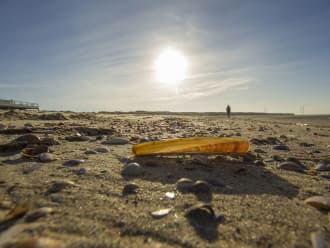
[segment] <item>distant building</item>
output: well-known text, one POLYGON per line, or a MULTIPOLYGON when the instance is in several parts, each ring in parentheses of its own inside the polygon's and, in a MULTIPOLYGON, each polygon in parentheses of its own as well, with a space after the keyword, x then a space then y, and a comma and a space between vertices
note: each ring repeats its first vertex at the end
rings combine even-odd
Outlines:
POLYGON ((0 99, 0 109, 35 109, 39 110, 39 104, 30 102, 17 101, 12 99, 8 100, 2 99, 0 99))

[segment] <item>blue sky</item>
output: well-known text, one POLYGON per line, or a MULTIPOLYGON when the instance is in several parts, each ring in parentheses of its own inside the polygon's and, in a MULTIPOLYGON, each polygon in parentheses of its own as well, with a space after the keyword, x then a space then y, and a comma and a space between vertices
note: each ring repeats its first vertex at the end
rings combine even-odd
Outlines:
POLYGON ((304 104, 305 114, 330 114, 330 27, 330 0, 316 1, 294 0, 288 1, 204 0, 170 1, 142 0, 138 1, 36 0, 23 1, 15 0, 1 0, 0 8, 0 98, 37 102, 42 109, 83 111, 122 110, 223 111, 228 103, 234 111, 281 112, 299 113, 300 106, 304 104), (187 78, 175 87, 155 81, 153 63, 164 48, 175 48, 184 54, 189 63, 187 78))

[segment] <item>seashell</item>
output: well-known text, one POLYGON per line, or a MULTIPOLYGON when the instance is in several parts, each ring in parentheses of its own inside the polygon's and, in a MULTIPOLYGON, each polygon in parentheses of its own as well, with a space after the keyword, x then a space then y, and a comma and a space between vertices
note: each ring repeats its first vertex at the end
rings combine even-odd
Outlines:
POLYGON ((39 160, 42 162, 50 162, 55 160, 54 156, 51 154, 47 152, 45 153, 43 153, 39 154, 39 160))
POLYGON ((125 166, 122 171, 122 175, 129 176, 137 176, 142 174, 142 169, 140 165, 138 163, 134 162, 132 163, 130 163, 125 166))
POLYGON ((255 149, 254 150, 255 153, 261 153, 263 154, 268 153, 262 149, 257 148, 255 149))
POLYGON ((0 208, 3 209, 10 209, 12 206, 12 202, 11 201, 3 200, 4 201, 0 201, 0 208))
POLYGON ((80 140, 83 141, 89 141, 92 139, 90 137, 86 136, 80 136, 80 140))
POLYGON ((198 154, 194 154, 196 155, 192 155, 192 157, 193 161, 199 164, 204 165, 208 165, 209 163, 208 156, 206 155, 198 154))
POLYGON ((86 174, 87 170, 85 168, 81 168, 79 169, 74 173, 77 175, 81 175, 86 174))
POLYGON ((211 190, 210 186, 207 182, 202 180, 199 180, 195 182, 192 186, 191 190, 195 193, 209 193, 211 190))
POLYGON ((157 218, 161 218, 167 215, 171 212, 171 208, 166 208, 168 209, 163 209, 156 211, 151 212, 152 217, 157 218))
POLYGON ((300 165, 296 163, 287 161, 285 162, 284 162, 278 165, 278 168, 281 169, 293 171, 302 173, 303 171, 304 173, 304 167, 303 167, 300 165))
POLYGON ((91 149, 87 149, 84 153, 85 154, 97 154, 97 151, 91 149))
POLYGON ((185 216, 189 218, 200 218, 213 219, 215 215, 214 211, 210 204, 206 204, 202 203, 203 204, 198 204, 191 207, 186 211, 185 216))
POLYGON ((328 166, 326 165, 324 161, 322 161, 317 165, 316 165, 314 169, 318 171, 324 171, 328 170, 328 166))
POLYGON ((41 168, 42 166, 42 164, 38 163, 39 164, 35 164, 34 166, 27 168, 23 169, 23 174, 28 174, 32 172, 41 168))
POLYGON ((130 183, 126 185, 125 185, 122 191, 122 195, 132 194, 136 194, 136 190, 140 187, 136 184, 134 183, 130 183))
POLYGON ((159 162, 150 160, 148 162, 147 160, 144 164, 145 166, 150 167, 157 167, 161 165, 159 162))
POLYGON ((108 137, 106 141, 102 142, 102 144, 115 145, 121 145, 128 144, 130 142, 129 139, 118 137, 108 137))
POLYGON ((179 179, 176 183, 176 187, 178 191, 183 192, 190 192, 192 190, 193 182, 191 179, 186 178, 183 178, 179 179))
POLYGON ((17 204, 16 205, 16 206, 5 215, 5 219, 1 221, 0 222, 6 222, 6 221, 18 218, 26 214, 27 212, 30 208, 30 203, 26 202, 22 202, 17 204))
POLYGON ((26 123, 25 122, 24 127, 31 128, 35 126, 31 123, 26 123))
POLYGON ((57 181, 53 181, 52 185, 47 192, 48 193, 55 193, 59 192, 64 189, 71 186, 78 186, 75 183, 69 180, 55 180, 57 181))
POLYGON ((6 248, 63 248, 64 246, 62 242, 61 241, 49 238, 39 237, 31 237, 23 240, 14 242, 7 245, 6 248))
POLYGON ((49 146, 55 145, 59 145, 60 143, 57 139, 48 137, 47 137, 43 139, 42 139, 40 143, 41 144, 49 146))
POLYGON ((128 157, 118 156, 117 159, 122 163, 129 163, 133 161, 134 160, 130 157, 128 157))
POLYGON ((284 159, 280 156, 276 154, 270 155, 270 157, 275 161, 283 161, 284 159))
POLYGON ((167 192, 166 191, 165 196, 171 199, 174 199, 175 197, 175 193, 173 192, 167 192))
POLYGON ((330 210, 330 197, 318 196, 314 196, 309 198, 308 198, 304 201, 305 203, 314 207, 320 210, 330 210))
POLYGON ((19 137, 12 141, 11 144, 38 144, 40 142, 40 138, 37 136, 33 134, 26 134, 24 135, 19 137))
POLYGON ((328 244, 324 237, 324 235, 320 232, 312 232, 310 235, 310 237, 312 245, 313 248, 327 248, 328 246, 328 244))
POLYGON ((102 146, 103 147, 99 147, 95 148, 95 151, 98 152, 102 153, 106 153, 110 152, 110 149, 106 147, 102 146))
POLYGON ((37 156, 41 153, 45 153, 50 151, 49 150, 48 146, 44 145, 38 145, 37 147, 29 148, 24 148, 22 151, 22 155, 26 157, 39 157, 37 156))
POLYGON ((30 222, 40 218, 41 217, 46 216, 54 211, 52 210, 54 209, 47 207, 43 207, 41 208, 35 209, 28 212, 25 218, 27 222, 30 222))
POLYGON ((63 163, 63 166, 69 167, 78 166, 79 164, 84 162, 86 160, 77 159, 74 159, 66 161, 63 163))
POLYGON ((277 145, 273 146, 274 151, 275 150, 288 151, 289 149, 289 147, 285 145, 277 145))
POLYGON ((4 124, 0 123, 0 130, 3 130, 7 128, 8 127, 4 124))

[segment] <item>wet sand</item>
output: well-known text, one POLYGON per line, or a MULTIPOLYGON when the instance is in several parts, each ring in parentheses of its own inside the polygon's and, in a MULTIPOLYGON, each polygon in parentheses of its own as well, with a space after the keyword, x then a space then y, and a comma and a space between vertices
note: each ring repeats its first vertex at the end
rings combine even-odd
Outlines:
POLYGON ((330 171, 313 170, 322 161, 330 168, 330 120, 328 116, 254 115, 234 115, 229 121, 224 115, 210 116, 204 115, 136 114, 12 111, 2 110, 0 114, 0 145, 8 144, 27 133, 36 135, 42 140, 47 137, 56 139, 60 144, 48 146, 55 161, 41 163, 38 158, 21 157, 21 149, 0 149, 0 247, 32 237, 47 237, 58 241, 65 247, 311 247, 310 233, 319 231, 326 241, 330 240, 329 210, 320 210, 303 202, 311 196, 330 196, 330 171), (134 157, 131 150, 132 144, 150 140, 192 136, 242 137, 250 140, 251 145, 249 155, 215 155, 201 161, 189 156, 166 156, 134 157), (202 180, 209 182, 210 192, 179 192, 175 183, 181 178, 188 178, 193 181, 202 180), (186 217, 188 209, 200 203, 209 204, 216 214, 224 214, 220 221, 207 220, 204 216, 186 217), (305 170, 299 172, 278 168, 287 158, 299 160, 305 170), (134 176, 122 175, 123 166, 131 162, 137 162, 141 167, 141 174, 134 176), (53 212, 28 222, 28 211, 48 206, 53 212), (24 202, 28 207, 22 214, 8 220, 8 212, 24 202), (72 183, 55 192, 49 192, 55 180, 68 180, 72 183), (101 144, 110 136, 126 138, 129 144, 101 144), (130 183, 135 183, 138 187, 135 193, 123 195, 123 188, 130 183), (108 147, 108 153, 85 154, 86 149, 94 149, 101 146, 108 147), (162 209, 171 209, 168 215, 155 219, 150 213, 162 209), (63 166, 64 161, 78 159, 85 161, 75 166, 63 166), (80 141, 69 141, 71 136, 77 137, 77 133, 87 138, 80 141), (274 150, 277 143, 288 146, 289 150, 274 150), (175 193, 174 199, 167 198, 166 191, 175 193))

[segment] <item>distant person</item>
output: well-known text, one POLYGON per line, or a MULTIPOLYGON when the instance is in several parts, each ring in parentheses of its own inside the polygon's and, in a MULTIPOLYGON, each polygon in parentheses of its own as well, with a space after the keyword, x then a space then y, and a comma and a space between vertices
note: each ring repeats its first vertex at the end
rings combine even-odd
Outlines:
POLYGON ((231 109, 230 105, 227 105, 226 109, 227 117, 230 118, 231 113, 231 109))

